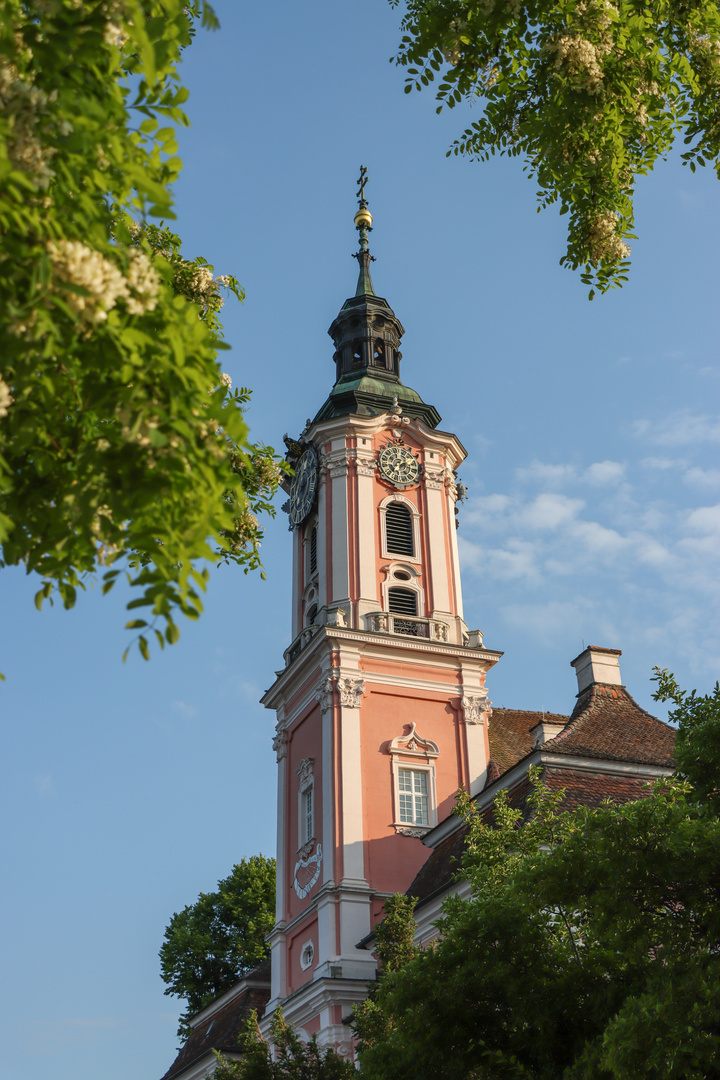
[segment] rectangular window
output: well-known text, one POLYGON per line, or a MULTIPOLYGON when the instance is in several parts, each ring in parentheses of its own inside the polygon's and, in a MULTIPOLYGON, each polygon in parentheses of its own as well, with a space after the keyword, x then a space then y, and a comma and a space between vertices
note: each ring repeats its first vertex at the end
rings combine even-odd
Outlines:
POLYGON ((417 825, 429 825, 429 819, 428 776, 426 771, 401 768, 398 770, 399 782, 399 800, 400 822, 417 825))
POLYGON ((313 791, 313 787, 309 786, 302 794, 303 830, 303 844, 314 838, 314 830, 313 791))

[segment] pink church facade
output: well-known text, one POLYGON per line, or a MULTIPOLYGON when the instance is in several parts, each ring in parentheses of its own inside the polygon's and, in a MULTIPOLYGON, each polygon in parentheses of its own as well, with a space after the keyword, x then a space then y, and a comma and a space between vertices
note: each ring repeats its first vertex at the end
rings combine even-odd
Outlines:
POLYGON ((388 411, 372 417, 352 415, 310 425, 304 434, 303 453, 312 448, 318 457, 317 505, 293 533, 293 641, 286 653, 286 666, 262 701, 277 712, 278 800, 278 871, 276 925, 271 937, 272 985, 268 1016, 278 1004, 297 1027, 349 1052, 350 1032, 342 1023, 375 974, 373 956, 356 946, 381 917, 385 898, 406 888, 428 855, 421 838, 450 813, 459 785, 475 793, 484 784, 488 760, 486 674, 501 655, 483 648, 480 633, 469 634, 463 619, 455 523, 456 471, 466 454, 456 438, 400 413, 388 411), (378 471, 377 460, 385 447, 401 447, 417 461, 417 482, 400 489, 378 471))
POLYGON ((276 717, 273 745, 277 758, 277 877, 275 923, 269 941, 271 958, 192 1019, 193 1032, 163 1080, 200 1080, 214 1071, 214 1049, 236 1056, 237 1035, 251 1008, 259 1012, 264 1033, 277 1007, 300 1032, 350 1058, 353 1052, 349 1017, 377 974, 371 939, 388 895, 408 891, 417 898, 418 942, 430 940, 443 897, 463 890, 452 869, 463 847, 462 824, 451 815, 459 786, 470 792, 482 812, 503 786, 519 792, 532 764, 543 769, 548 782, 568 792, 568 807, 609 798, 618 801, 641 797, 644 782, 672 771, 672 730, 638 708, 621 683, 618 650, 590 647, 577 658, 578 702, 571 716, 491 708, 485 679, 502 654, 484 647, 482 634, 464 622, 456 527, 457 503, 465 493, 457 474, 467 454, 457 436, 441 430, 439 413, 400 380, 402 326, 387 302, 374 293, 367 236, 372 220, 363 197, 355 221, 360 237, 358 285, 330 327, 337 379, 327 399, 297 439, 285 439, 295 475, 287 486, 293 562, 289 644, 274 683, 261 700, 276 717))

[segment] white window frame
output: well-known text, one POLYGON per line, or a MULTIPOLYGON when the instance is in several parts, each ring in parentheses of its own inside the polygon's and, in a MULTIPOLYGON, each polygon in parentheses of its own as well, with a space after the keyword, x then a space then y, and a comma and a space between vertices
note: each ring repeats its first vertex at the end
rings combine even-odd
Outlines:
POLYGON ((409 732, 393 739, 389 746, 392 773, 394 828, 397 833, 415 837, 422 837, 437 825, 437 801, 435 775, 435 760, 439 755, 439 748, 433 741, 424 739, 417 732, 415 723, 411 723, 409 732), (400 812, 400 772, 402 768, 417 772, 421 771, 427 773, 428 825, 418 825, 401 821, 400 812))
POLYGON ((304 971, 310 968, 313 964, 315 956, 315 948, 313 940, 308 940, 302 945, 300 952, 300 968, 304 971))
POLYGON ((387 497, 379 504, 381 539, 381 554, 383 558, 394 559, 400 558, 413 563, 421 564, 420 551, 420 514, 417 508, 409 499, 398 492, 387 497), (387 546, 387 533, 386 516, 387 508, 392 503, 400 503, 410 511, 411 515, 413 534, 413 556, 400 555, 396 552, 389 552, 387 546))
POLYGON ((298 853, 302 859, 308 854, 315 842, 316 805, 314 775, 313 776, 314 759, 305 757, 295 771, 299 778, 298 797, 298 853), (306 811, 306 798, 308 794, 312 801, 310 815, 306 811), (310 820, 310 827, 308 827, 308 816, 310 820))
POLYGON ((398 777, 398 801, 399 805, 398 814, 399 822, 404 825, 430 827, 430 777, 428 769, 416 768, 411 767, 416 763, 404 762, 399 762, 397 771, 398 777), (423 816, 426 820, 416 821, 418 808, 417 799, 424 800, 423 816), (402 802, 408 796, 410 800, 409 820, 404 816, 402 802), (415 786, 415 780, 424 777, 424 791, 417 792, 415 786), (402 781, 405 774, 410 777, 410 785, 409 790, 403 787, 402 781))

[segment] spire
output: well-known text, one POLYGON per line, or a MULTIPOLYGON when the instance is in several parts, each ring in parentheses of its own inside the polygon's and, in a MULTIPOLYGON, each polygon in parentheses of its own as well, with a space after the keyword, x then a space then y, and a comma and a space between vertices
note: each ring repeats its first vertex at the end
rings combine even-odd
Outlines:
POLYGON ((368 237, 373 221, 365 196, 368 169, 362 165, 358 185, 358 209, 353 220, 359 235, 359 250, 354 256, 358 261, 360 269, 355 295, 346 300, 328 331, 335 347, 333 358, 336 371, 336 380, 330 395, 312 422, 352 414, 371 416, 389 412, 422 419, 429 427, 436 427, 441 418, 434 407, 425 403, 415 391, 404 385, 400 377, 400 343, 405 330, 385 298, 376 295, 370 275, 370 263, 373 259, 368 250, 368 237))
POLYGON ((358 261, 360 269, 356 291, 356 297, 375 294, 370 272, 370 261, 374 261, 374 257, 370 255, 368 244, 368 233, 372 231, 372 218, 365 196, 365 186, 367 182, 367 167, 361 165, 357 196, 359 204, 359 208, 354 217, 354 222, 359 235, 360 249, 354 256, 358 261))

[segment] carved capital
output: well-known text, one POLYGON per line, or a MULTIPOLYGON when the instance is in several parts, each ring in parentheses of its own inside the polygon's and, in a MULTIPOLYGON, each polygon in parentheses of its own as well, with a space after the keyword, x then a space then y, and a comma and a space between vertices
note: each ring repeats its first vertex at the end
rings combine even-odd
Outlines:
POLYGON ((281 730, 276 733, 273 739, 272 746, 276 753, 277 763, 287 756, 287 748, 288 738, 287 731, 281 730))
POLYGON ((333 703, 334 680, 332 676, 327 676, 321 683, 316 691, 315 695, 320 705, 321 711, 324 712, 331 708, 333 703))
POLYGON ((337 685, 340 698, 340 703, 343 707, 352 708, 359 708, 361 703, 361 699, 365 692, 365 684, 363 679, 359 678, 344 677, 339 679, 337 685))
POLYGON ((467 695, 463 696, 462 701, 462 705, 465 723, 473 725, 483 724, 490 719, 492 712, 491 703, 487 697, 487 691, 483 690, 477 696, 467 695))

